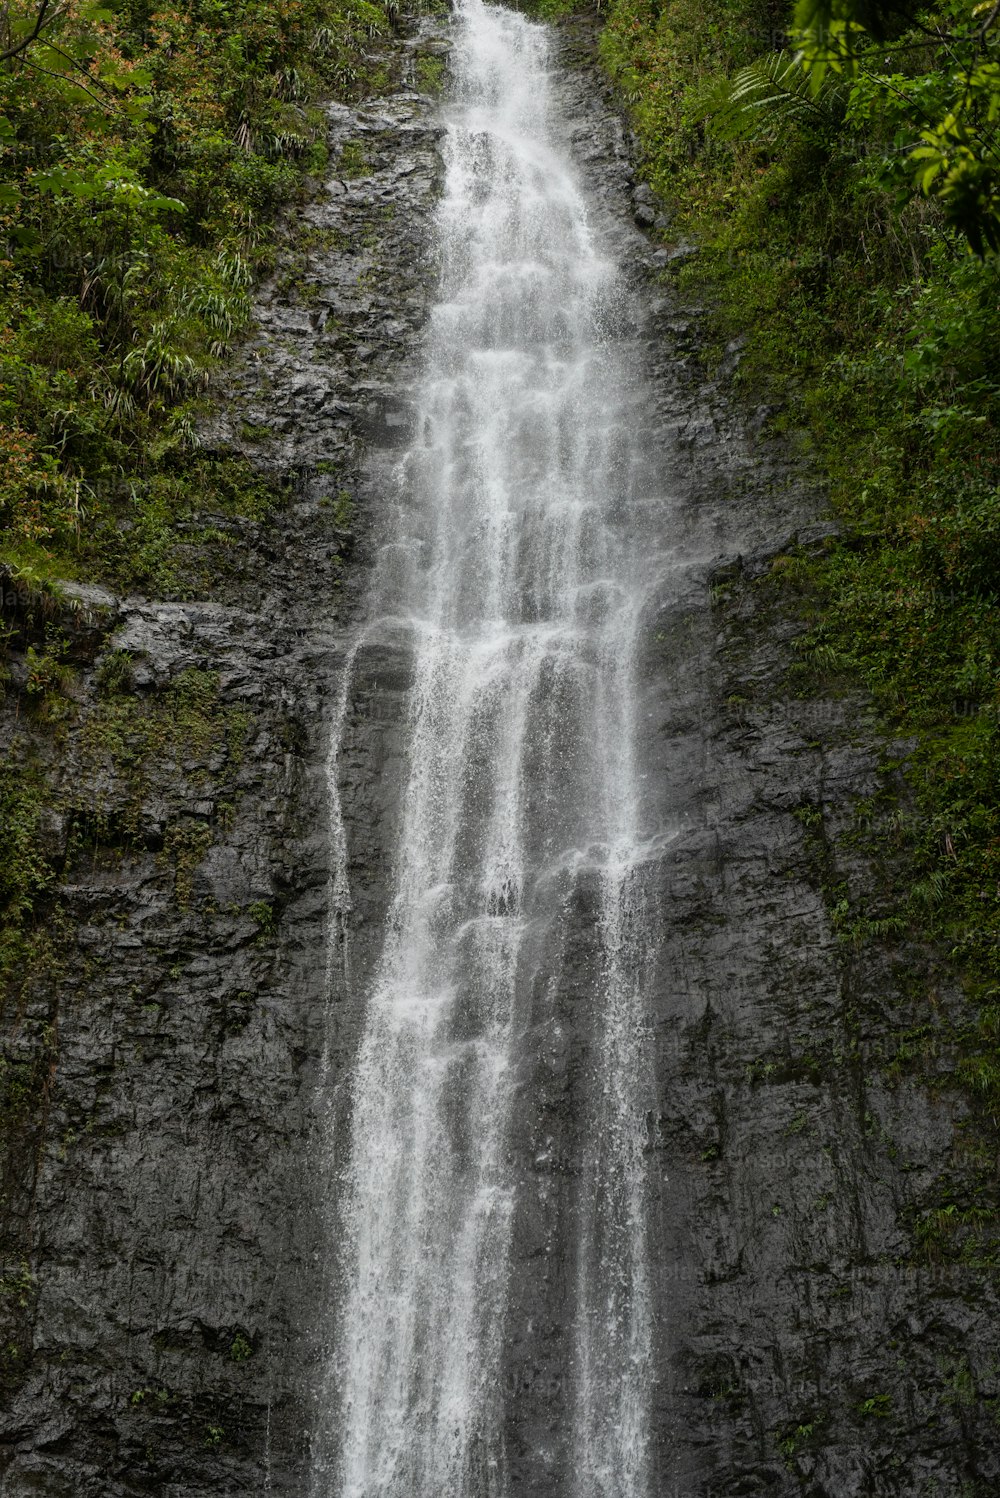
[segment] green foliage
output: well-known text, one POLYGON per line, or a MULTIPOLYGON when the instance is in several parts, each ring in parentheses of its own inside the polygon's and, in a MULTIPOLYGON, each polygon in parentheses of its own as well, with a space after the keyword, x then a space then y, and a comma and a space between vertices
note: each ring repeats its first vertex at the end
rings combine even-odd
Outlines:
POLYGON ((520 10, 538 20, 549 22, 556 22, 581 8, 584 0, 515 0, 513 8, 520 10))
POLYGON ((341 147, 337 163, 337 171, 339 176, 346 179, 362 178, 367 175, 368 169, 363 142, 359 140, 346 140, 341 147))
POLYGON ((70 669, 60 660, 58 648, 39 649, 33 645, 29 645, 26 653, 27 675, 25 690, 29 698, 41 698, 52 692, 59 691, 69 681, 71 674, 70 669))
MULTIPOLYGON (((710 142, 684 174, 671 174, 683 222, 704 236, 704 257, 684 274, 692 285, 709 277, 724 293, 719 338, 755 327, 744 363, 745 381, 772 381, 830 458, 849 517, 867 538, 890 526, 895 544, 905 540, 907 563, 871 603, 880 613, 945 604, 934 590, 984 593, 993 586, 996 462, 986 434, 993 425, 998 375, 997 269, 965 258, 940 223, 910 204, 900 210, 886 184, 877 140, 817 136, 811 125, 791 127, 780 143, 733 142, 721 158, 710 142), (744 186, 734 200, 727 179, 744 186)), ((822 651, 849 664, 860 645, 856 620, 852 631, 825 631, 807 644, 817 665, 822 651)), ((960 679, 982 686, 989 652, 980 645, 967 653, 960 679)), ((854 577, 872 558, 854 553, 836 563, 854 577)), ((672 146, 651 141, 651 176, 672 146)), ((685 93, 679 89, 677 116, 685 113, 685 93)), ((687 107, 698 107, 691 87, 687 107)))
POLYGON ((752 140, 759 143, 775 141, 780 134, 797 126, 825 130, 836 128, 838 113, 842 114, 843 93, 834 86, 817 91, 799 60, 787 52, 779 51, 757 60, 740 70, 733 79, 722 84, 706 101, 706 111, 715 135, 726 141, 752 140))
POLYGON ((35 1278, 26 1262, 23 1262, 19 1269, 11 1269, 0 1278, 0 1299, 13 1302, 19 1309, 26 1309, 30 1307, 37 1290, 35 1278))
POLYGON ((434 95, 442 91, 446 74, 445 64, 442 58, 432 55, 422 55, 417 58, 415 66, 416 83, 419 89, 425 93, 434 95))
POLYGON ((252 903, 248 908, 248 914, 258 929, 257 940, 259 944, 264 944, 273 938, 276 930, 276 916, 272 903, 262 900, 252 903))
POLYGON ((778 1441, 779 1450, 786 1459, 792 1458, 801 1447, 809 1443, 815 1433, 815 1421, 808 1421, 798 1425, 778 1441))
POLYGON ((396 5, 358 0, 220 0, 162 11, 129 4, 111 11, 79 0, 48 7, 37 36, 38 0, 16 0, 6 13, 8 60, 0 66, 0 460, 6 475, 0 499, 0 562, 62 575, 101 575, 129 586, 176 593, 185 587, 173 560, 179 530, 198 503, 197 470, 184 462, 196 449, 197 409, 211 371, 249 322, 252 276, 271 263, 274 216, 325 157, 325 114, 314 103, 332 95, 351 98, 389 81, 375 42, 389 32, 396 5))
POLYGON ((99 691, 105 695, 127 695, 131 692, 133 681, 133 656, 129 650, 113 650, 106 655, 97 670, 96 679, 99 691))
POLYGON ((1000 37, 997 26, 1000 13, 992 3, 972 7, 960 0, 940 0, 913 10, 895 3, 874 3, 870 0, 798 0, 791 35, 800 63, 818 90, 833 75, 853 82, 855 105, 884 107, 897 116, 901 128, 896 147, 905 153, 914 187, 939 201, 948 220, 965 235, 977 255, 1000 249, 1000 37))
POLYGON ((37 766, 22 753, 13 750, 0 764, 0 823, 4 828, 5 855, 0 864, 0 986, 23 959, 28 943, 35 904, 50 890, 55 873, 45 857, 39 833, 43 810, 43 781, 37 766))
MULTIPOLYGON (((683 293, 709 308, 715 348, 744 341, 736 384, 778 412, 773 422, 826 472, 842 535, 817 556, 779 558, 767 583, 801 614, 805 627, 790 687, 836 693, 859 683, 872 695, 886 736, 914 746, 891 772, 900 799, 865 848, 892 865, 891 884, 878 908, 860 908, 845 888, 826 889, 833 927, 850 947, 876 943, 905 951, 929 941, 964 983, 970 1002, 949 1028, 943 1056, 940 1021, 900 1036, 891 1065, 963 1091, 979 1129, 1000 1127, 1000 1073, 995 1022, 1000 962, 1000 262, 968 254, 967 234, 930 180, 924 192, 911 158, 924 130, 947 116, 955 75, 943 36, 960 33, 966 11, 917 12, 936 35, 926 36, 900 13, 885 20, 890 43, 875 66, 875 22, 855 42, 859 63, 809 71, 809 108, 787 51, 774 56, 790 17, 755 1, 613 0, 599 45, 643 145, 646 178, 672 210, 671 235, 697 241, 700 251, 673 271, 683 293)), ((917 1240, 937 1254, 981 1254, 974 1212, 996 1210, 994 1202, 931 1209, 917 1240)), ((796 814, 817 841, 823 828, 811 807, 796 814)), ((991 29, 979 43, 982 58, 995 46, 991 29)))

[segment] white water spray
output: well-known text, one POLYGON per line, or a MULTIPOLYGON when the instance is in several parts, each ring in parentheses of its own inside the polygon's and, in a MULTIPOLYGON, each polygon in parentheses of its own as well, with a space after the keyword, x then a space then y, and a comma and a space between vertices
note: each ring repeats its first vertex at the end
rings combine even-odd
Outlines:
MULTIPOLYGON (((507 1150, 528 935, 553 915, 537 894, 539 873, 554 860, 598 872, 600 903, 593 1098, 582 1171, 572 1418, 563 1488, 581 1498, 648 1498, 648 1396, 651 1360, 641 1122, 644 1106, 641 981, 648 954, 640 888, 633 668, 638 621, 637 547, 628 512, 627 377, 599 331, 617 296, 614 268, 600 253, 572 167, 552 137, 546 31, 511 12, 461 0, 454 59, 455 99, 446 116, 446 184, 437 222, 443 277, 429 337, 413 443, 397 476, 415 534, 388 538, 374 591, 370 630, 389 619, 409 630, 414 659, 408 770, 390 910, 352 1082, 351 1140, 342 1214, 344 1286, 313 1477, 313 1498, 494 1498, 505 1493, 503 1358, 514 1188, 507 1150)), ((347 905, 341 862, 335 902, 347 905)), ((345 852, 337 811, 337 854, 345 852)))

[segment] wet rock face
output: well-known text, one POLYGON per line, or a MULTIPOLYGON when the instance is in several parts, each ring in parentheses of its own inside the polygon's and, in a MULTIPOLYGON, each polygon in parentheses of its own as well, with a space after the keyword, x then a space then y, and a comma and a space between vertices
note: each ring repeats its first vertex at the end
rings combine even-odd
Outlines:
MULTIPOLYGON (((361 453, 392 430, 434 278, 426 237, 440 170, 434 101, 405 83, 387 98, 330 110, 331 177, 304 213, 273 282, 261 291, 259 333, 233 372, 203 443, 240 452, 287 482, 291 504, 267 526, 242 526, 238 565, 205 602, 164 604, 85 590, 67 617, 72 703, 61 728, 30 718, 25 659, 33 622, 15 618, 12 683, 0 725, 0 749, 26 732, 49 783, 50 859, 60 878, 49 912, 57 951, 33 976, 13 982, 3 1015, 5 1135, 13 1145, 3 1166, 0 1308, 3 1332, 0 1492, 7 1498, 116 1498, 145 1493, 180 1498, 304 1490, 313 1317, 327 1277, 318 1261, 309 1128, 327 1029, 327 733, 379 483, 374 466, 361 476, 361 453)), ((375 825, 379 785, 393 765, 372 759, 377 730, 366 724, 356 814, 375 825)), ((427 39, 401 43, 404 79, 427 39)))
MULTIPOLYGON (((638 231, 652 224, 650 197, 635 186, 622 133, 588 58, 587 35, 569 35, 565 45, 565 130, 639 302, 634 357, 650 384, 636 411, 636 436, 652 459, 650 538, 664 553, 662 586, 649 602, 641 676, 650 826, 673 832, 663 857, 649 867, 647 891, 661 918, 656 972, 647 997, 656 1086, 648 1099, 651 1262, 657 1343, 651 1491, 674 1498, 729 1494, 887 1495, 995 1492, 1000 1468, 995 1437, 997 1293, 990 1263, 950 1263, 914 1229, 943 1180, 957 1202, 975 1200, 977 1136, 964 1104, 924 1074, 894 1068, 902 1034, 963 999, 935 979, 932 954, 838 934, 830 920, 838 885, 868 894, 877 917, 881 880, 852 838, 858 807, 880 792, 902 793, 880 766, 887 753, 863 700, 800 698, 794 685, 796 605, 775 582, 788 553, 816 551, 834 531, 811 479, 765 431, 769 412, 741 409, 724 387, 740 356, 731 346, 715 381, 699 365, 700 309, 681 305, 661 277, 686 246, 655 247, 638 231)), ((573 1287, 575 1186, 595 1027, 586 1020, 592 920, 583 891, 567 923, 561 995, 525 1043, 522 1113, 513 1144, 522 1172, 511 1308, 508 1451, 512 1492, 542 1496, 565 1491, 573 1287)))
POLYGON ((831 931, 828 891, 842 881, 878 900, 871 871, 846 840, 857 804, 879 788, 878 746, 859 701, 801 701, 786 696, 781 620, 756 585, 767 557, 722 570, 712 660, 714 710, 701 724, 700 803, 660 874, 664 928, 657 1006, 660 1089, 656 1157, 661 1163, 657 1210, 671 1249, 662 1262, 665 1372, 662 1390, 665 1471, 681 1473, 691 1491, 835 1494, 988 1493, 996 1482, 991 1343, 998 1310, 990 1269, 938 1264, 912 1231, 931 1183, 948 1174, 959 1196, 969 1183, 952 1155, 966 1121, 960 1104, 915 1079, 890 1075, 901 1033, 924 1021, 932 982, 918 955, 857 948, 831 931))
MULTIPOLYGON (((181 605, 89 595, 75 625, 76 705, 53 755, 51 724, 30 730, 57 786, 47 836, 62 882, 51 912, 66 924, 58 959, 12 991, 3 1015, 7 1157, 3 1167, 0 1491, 4 1498, 210 1498, 267 1491, 301 1498, 330 1274, 328 1188, 313 1132, 317 1076, 326 1062, 331 1105, 347 1118, 346 1081, 388 894, 405 738, 408 649, 389 632, 355 661, 337 765, 352 893, 349 977, 328 921, 327 731, 385 506, 386 475, 408 433, 408 393, 434 280, 427 235, 440 173, 434 103, 407 89, 357 110, 331 110, 332 180, 305 214, 305 235, 261 296, 260 329, 206 438, 292 480, 293 503, 275 523, 244 535, 241 567, 212 600, 181 605)), ((858 702, 796 700, 786 686, 797 623, 765 580, 783 548, 822 544, 815 491, 699 366, 700 319, 659 278, 684 247, 656 247, 643 233, 659 210, 636 185, 624 131, 591 64, 588 38, 568 33, 563 88, 566 135, 635 295, 611 311, 648 382, 634 433, 661 479, 650 495, 651 541, 665 550, 662 589, 650 601, 641 674, 650 823, 675 834, 647 875, 662 927, 648 1014, 656 1084, 646 1100, 656 1344, 653 1492, 660 1498, 754 1493, 836 1498, 996 1492, 994 1292, 989 1271, 929 1263, 914 1250, 913 1204, 953 1163, 956 1105, 914 1080, 889 1081, 877 1059, 918 1006, 889 956, 847 945, 830 929, 828 888, 872 878, 845 840, 856 803, 877 788, 879 747, 858 702)), ((594 916, 584 889, 567 912, 562 988, 524 1040, 512 1160, 520 1181, 506 1379, 508 1487, 521 1498, 556 1498, 565 1488, 580 1124, 592 1063, 587 1005, 594 916)), ((0 735, 24 729, 7 699, 0 735)))

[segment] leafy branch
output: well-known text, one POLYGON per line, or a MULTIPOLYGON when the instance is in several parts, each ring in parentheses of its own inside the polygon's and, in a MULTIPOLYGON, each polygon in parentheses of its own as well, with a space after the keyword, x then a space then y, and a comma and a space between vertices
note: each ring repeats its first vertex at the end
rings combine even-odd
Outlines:
POLYGON ((852 79, 864 78, 879 91, 895 94, 910 104, 915 142, 909 153, 912 180, 918 193, 936 199, 948 220, 965 236, 971 249, 979 256, 1000 251, 1000 60, 994 28, 1000 13, 1000 0, 988 0, 948 26, 940 12, 922 18, 894 0, 798 0, 791 37, 798 50, 795 59, 817 95, 832 75, 852 79), (878 71, 886 40, 898 42, 909 30, 933 41, 940 56, 924 76, 900 81, 878 71), (936 112, 930 114, 916 96, 922 84, 931 84, 938 97, 936 112))
POLYGON ((53 4, 51 0, 41 0, 28 33, 15 42, 13 38, 17 24, 12 22, 9 9, 5 11, 3 28, 6 35, 6 45, 4 50, 0 52, 0 63, 9 61, 23 53, 48 29, 65 14, 66 4, 53 4))

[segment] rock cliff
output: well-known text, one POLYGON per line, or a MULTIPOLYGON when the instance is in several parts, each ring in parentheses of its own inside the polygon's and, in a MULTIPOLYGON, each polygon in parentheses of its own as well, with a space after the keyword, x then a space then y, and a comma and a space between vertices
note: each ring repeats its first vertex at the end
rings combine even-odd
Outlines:
MULTIPOLYGON (((115 597, 81 586, 59 618, 72 674, 62 718, 32 716, 28 650, 47 622, 14 599, 8 692, 0 735, 45 782, 44 855, 57 873, 44 958, 14 978, 4 1005, 0 1489, 5 1498, 218 1498, 225 1493, 304 1493, 320 1313, 329 1296, 327 1170, 316 1154, 317 1081, 337 1109, 359 1024, 358 1000, 384 911, 405 728, 406 656, 390 643, 360 660, 345 709, 337 772, 352 891, 350 981, 330 922, 327 764, 342 663, 363 598, 391 453, 408 430, 407 394, 435 276, 429 226, 439 179, 437 102, 413 84, 356 109, 330 108, 332 174, 293 230, 277 274, 260 292, 257 337, 245 349, 203 439, 281 481, 287 501, 270 521, 230 527, 225 574, 188 603, 115 597)), ((892 1495, 995 1492, 1000 1466, 994 1436, 996 1295, 989 1267, 936 1262, 913 1232, 934 1182, 970 1180, 976 1147, 959 1105, 898 1063, 898 1035, 958 999, 944 984, 929 995, 927 954, 843 939, 831 916, 831 892, 845 879, 877 892, 876 872, 850 839, 858 805, 895 786, 862 701, 794 695, 795 602, 775 583, 784 557, 825 543, 820 487, 766 430, 766 412, 741 409, 725 386, 738 349, 712 378, 703 367, 699 311, 678 301, 669 268, 686 247, 656 248, 644 234, 657 212, 635 178, 626 137, 579 31, 565 32, 564 129, 641 311, 628 335, 649 392, 636 436, 671 500, 670 553, 643 654, 644 759, 651 809, 672 835, 654 873, 663 930, 648 1026, 657 1084, 647 1103, 657 1292, 657 1494, 892 1495)), ((514 1144, 521 1189, 510 1327, 508 1447, 511 1492, 555 1498, 564 1491, 566 1370, 580 1121, 592 1038, 580 1000, 590 939, 585 889, 575 910, 558 1021, 525 1037, 523 1123, 514 1144), (545 1323, 545 1356, 524 1328, 545 1323)), ((405 43, 411 61, 447 54, 445 34, 424 32, 405 43)))

